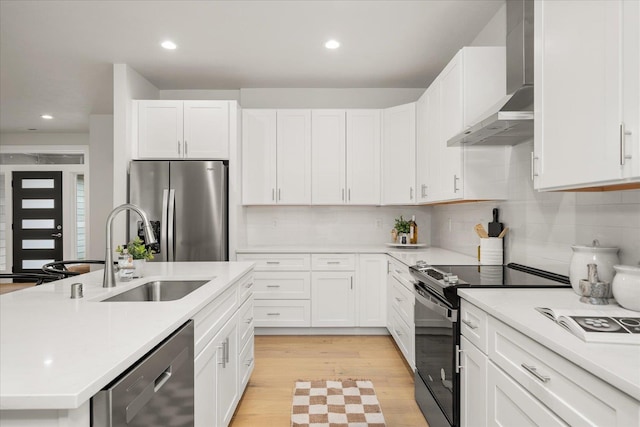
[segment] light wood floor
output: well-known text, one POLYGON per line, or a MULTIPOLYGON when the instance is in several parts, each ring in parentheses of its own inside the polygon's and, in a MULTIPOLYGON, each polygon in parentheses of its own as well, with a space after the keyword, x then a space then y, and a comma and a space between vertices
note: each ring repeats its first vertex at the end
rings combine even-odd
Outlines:
POLYGON ((370 379, 373 383, 388 427, 422 427, 427 425, 414 400, 413 374, 406 364, 390 336, 255 336, 255 368, 247 388, 231 423, 231 427, 290 427, 291 400, 295 381, 320 379, 370 379))

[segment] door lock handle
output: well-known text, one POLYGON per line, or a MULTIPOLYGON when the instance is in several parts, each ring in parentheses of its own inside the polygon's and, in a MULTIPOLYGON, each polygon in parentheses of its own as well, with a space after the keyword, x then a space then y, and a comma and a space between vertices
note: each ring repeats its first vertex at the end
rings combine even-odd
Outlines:
POLYGON ((62 233, 60 231, 59 233, 55 233, 51 234, 52 237, 56 237, 58 238, 62 237, 62 233))

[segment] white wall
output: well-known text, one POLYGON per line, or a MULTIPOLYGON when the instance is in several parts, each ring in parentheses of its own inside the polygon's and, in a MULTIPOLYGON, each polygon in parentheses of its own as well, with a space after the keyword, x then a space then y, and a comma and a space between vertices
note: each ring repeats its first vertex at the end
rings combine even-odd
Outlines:
POLYGON ((240 101, 240 90, 160 90, 160 95, 159 99, 168 100, 231 100, 240 101))
POLYGON ((0 145, 6 146, 11 145, 53 145, 57 146, 72 145, 89 145, 89 133, 51 133, 29 132, 27 133, 0 133, 0 145))
POLYGON ((498 10, 494 16, 480 32, 472 42, 470 46, 505 46, 506 42, 506 3, 498 10))
POLYGON ((113 115, 90 115, 90 138, 89 149, 91 165, 90 169, 91 177, 89 189, 89 207, 88 228, 89 244, 87 254, 87 259, 104 259, 105 253, 105 229, 106 219, 113 206, 113 137, 114 133, 113 124, 113 115))
MULTIPOLYGON (((113 193, 112 208, 127 202, 127 175, 128 165, 132 157, 133 137, 132 123, 133 119, 132 101, 136 99, 159 99, 159 90, 127 64, 114 64, 114 105, 113 126, 114 130, 113 143, 114 162, 113 167, 113 193)), ((113 233, 115 241, 126 241, 126 224, 125 215, 121 214, 114 222, 113 233)))

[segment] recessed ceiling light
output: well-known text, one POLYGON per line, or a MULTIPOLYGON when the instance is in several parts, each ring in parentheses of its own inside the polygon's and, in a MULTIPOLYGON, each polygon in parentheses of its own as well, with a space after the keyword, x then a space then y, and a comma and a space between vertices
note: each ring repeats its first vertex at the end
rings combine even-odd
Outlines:
POLYGON ((41 118, 44 119, 49 120, 53 119, 53 116, 48 114, 45 114, 41 115, 41 118))
POLYGON ((330 40, 325 43, 325 47, 328 49, 337 49, 340 45, 340 44, 337 40, 331 39, 333 40, 330 40))
POLYGON ((174 42, 168 40, 163 42, 162 41, 161 46, 164 48, 170 50, 174 50, 178 47, 177 46, 174 42))

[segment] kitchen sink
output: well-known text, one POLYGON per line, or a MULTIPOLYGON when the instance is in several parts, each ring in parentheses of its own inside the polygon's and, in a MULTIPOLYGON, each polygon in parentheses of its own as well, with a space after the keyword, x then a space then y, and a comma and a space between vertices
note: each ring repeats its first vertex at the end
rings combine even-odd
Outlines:
POLYGON ((180 299, 197 289, 203 285, 209 282, 209 280, 155 280, 157 281, 148 282, 131 289, 122 293, 101 301, 102 302, 131 302, 154 301, 171 301, 180 299))

